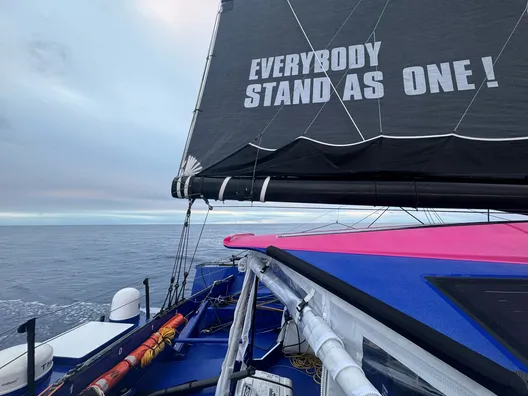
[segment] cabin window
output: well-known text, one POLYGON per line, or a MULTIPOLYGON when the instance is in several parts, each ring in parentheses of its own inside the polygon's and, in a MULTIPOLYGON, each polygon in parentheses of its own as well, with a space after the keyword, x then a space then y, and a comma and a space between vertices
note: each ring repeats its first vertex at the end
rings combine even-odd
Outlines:
POLYGON ((528 278, 479 278, 457 277, 428 277, 427 280, 448 297, 471 318, 498 340, 501 344, 526 363, 528 359, 528 278))

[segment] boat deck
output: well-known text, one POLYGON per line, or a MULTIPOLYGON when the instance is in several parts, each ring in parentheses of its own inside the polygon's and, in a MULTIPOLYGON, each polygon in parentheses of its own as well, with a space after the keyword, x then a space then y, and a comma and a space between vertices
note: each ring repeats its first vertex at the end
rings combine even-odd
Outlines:
MULTIPOLYGON (((227 351, 227 343, 230 328, 229 324, 233 317, 236 302, 230 300, 231 304, 216 306, 210 303, 200 316, 200 308, 193 321, 191 316, 189 322, 178 338, 187 342, 175 344, 172 353, 167 354, 154 365, 150 366, 134 384, 137 393, 144 395, 155 391, 172 387, 191 381, 204 379, 218 376, 227 351)), ((270 353, 276 346, 276 341, 280 330, 282 313, 282 306, 275 301, 268 289, 260 287, 257 294, 258 305, 266 305, 257 311, 253 356, 257 363, 258 369, 291 379, 293 383, 294 393, 309 396, 315 396, 320 394, 320 385, 314 375, 314 370, 304 370, 294 367, 290 359, 282 354, 279 347, 278 353, 270 353)), ((228 295, 235 295, 240 291, 242 276, 238 276, 230 287, 228 295)), ((214 395, 215 388, 211 387, 189 394, 214 395)), ((203 267, 204 276, 207 280, 209 274, 219 270, 214 267, 203 267)), ((200 281, 197 277, 195 287, 201 287, 200 281)), ((222 301, 223 297, 216 301, 222 301)))
MULTIPOLYGON (((117 394, 131 389, 133 394, 146 396, 150 393, 194 381, 203 380, 219 376, 222 364, 227 351, 229 332, 236 304, 236 297, 242 286, 244 274, 238 272, 236 267, 211 265, 199 268, 193 286, 193 295, 210 286, 217 280, 232 277, 223 289, 204 299, 204 295, 183 305, 178 311, 188 317, 188 323, 178 329, 179 333, 171 346, 167 345, 151 364, 144 368, 135 367, 109 394, 117 394)), ((83 329, 71 330, 58 338, 64 337, 70 344, 70 349, 63 343, 58 349, 66 352, 54 357, 54 365, 50 375, 37 382, 37 394, 41 393, 50 385, 63 378, 65 374, 94 358, 98 359, 98 353, 107 351, 106 356, 94 376, 87 371, 81 387, 76 383, 68 386, 67 394, 72 389, 75 395, 99 375, 102 367, 107 370, 127 355, 132 347, 127 346, 125 342, 116 340, 135 331, 142 335, 129 334, 128 338, 137 338, 131 342, 134 349, 151 334, 150 326, 140 329, 147 321, 143 311, 138 323, 134 325, 111 323, 90 322, 92 327, 102 326, 113 327, 118 337, 111 337, 104 341, 100 333, 88 334, 83 329), (91 350, 85 355, 87 344, 91 350), (79 354, 80 348, 84 352, 79 354)), ((315 369, 306 370, 295 367, 292 361, 282 351, 282 345, 277 343, 277 338, 280 333, 283 307, 265 287, 260 286, 257 293, 257 312, 255 320, 255 335, 253 353, 253 365, 256 369, 288 378, 293 382, 294 394, 301 394, 305 396, 320 395, 320 378, 315 376, 315 369)), ((211 387, 185 394, 214 395, 215 387, 211 387)), ((159 324, 154 324, 154 329, 158 328, 159 324)))

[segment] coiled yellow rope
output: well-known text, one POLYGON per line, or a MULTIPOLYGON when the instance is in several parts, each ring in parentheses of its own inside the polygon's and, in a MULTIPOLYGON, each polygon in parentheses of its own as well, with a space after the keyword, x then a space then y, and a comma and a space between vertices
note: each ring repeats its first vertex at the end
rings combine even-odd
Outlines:
POLYGON ((305 371, 307 374, 312 376, 314 380, 317 384, 321 384, 322 370, 323 366, 321 360, 314 355, 308 354, 295 354, 293 355, 286 355, 287 358, 289 358, 290 363, 294 368, 305 371))
POLYGON ((159 331, 153 334, 153 336, 157 337, 156 345, 145 352, 141 359, 141 366, 142 368, 146 366, 151 363, 154 358, 163 350, 166 344, 171 345, 171 340, 176 336, 176 331, 174 328, 162 327, 159 331))

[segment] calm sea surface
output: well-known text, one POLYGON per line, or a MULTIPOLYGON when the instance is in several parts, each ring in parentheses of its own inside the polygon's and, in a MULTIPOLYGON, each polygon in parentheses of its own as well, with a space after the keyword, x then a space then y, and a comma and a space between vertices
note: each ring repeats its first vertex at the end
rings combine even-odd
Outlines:
MULTIPOLYGON (((30 318, 37 317, 37 340, 42 341, 85 321, 95 320, 108 312, 113 294, 122 287, 133 286, 143 292, 142 280, 149 276, 151 287, 151 307, 161 306, 167 290, 181 233, 181 225, 142 226, 42 226, 0 227, 0 349, 19 343, 24 342, 24 335, 17 335, 12 328, 30 318)), ((225 236, 236 233, 252 232, 257 234, 274 233, 291 230, 292 224, 284 225, 208 225, 204 230, 195 258, 195 263, 220 260, 238 252, 224 248, 222 243, 225 236)), ((202 225, 194 225, 191 229, 188 257, 192 255, 202 225)))

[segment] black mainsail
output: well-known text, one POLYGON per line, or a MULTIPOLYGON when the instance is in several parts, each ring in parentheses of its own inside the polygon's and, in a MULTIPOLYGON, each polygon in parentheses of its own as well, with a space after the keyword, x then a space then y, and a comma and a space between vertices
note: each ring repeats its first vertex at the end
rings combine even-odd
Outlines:
POLYGON ((527 0, 495 1, 474 0, 452 3, 426 1, 356 0, 223 0, 204 85, 198 103, 180 173, 173 183, 172 195, 179 198, 200 197, 220 199, 426 207, 487 208, 517 211, 528 209, 528 110, 528 76, 525 72, 528 54, 525 42, 528 37, 527 0))

